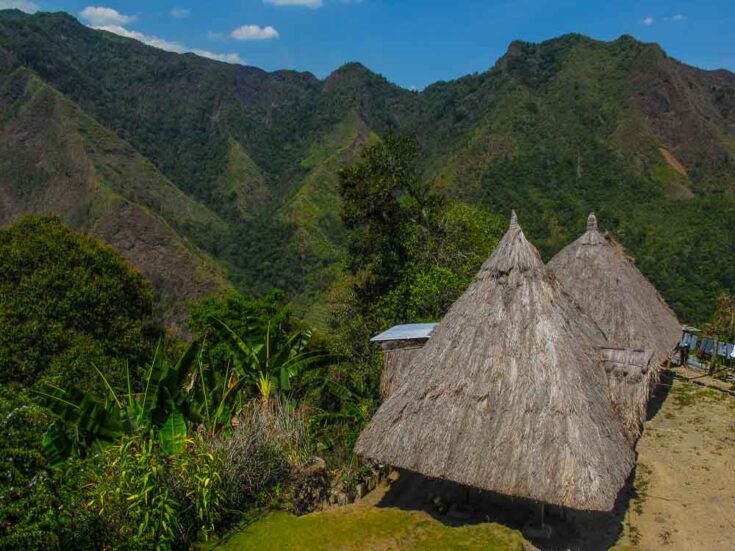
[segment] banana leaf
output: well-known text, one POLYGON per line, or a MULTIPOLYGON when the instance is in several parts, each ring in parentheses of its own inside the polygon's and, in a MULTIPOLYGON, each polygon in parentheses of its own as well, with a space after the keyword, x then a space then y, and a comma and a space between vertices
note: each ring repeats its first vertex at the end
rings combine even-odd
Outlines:
POLYGON ((176 455, 182 453, 184 449, 188 435, 186 422, 183 414, 179 411, 174 411, 168 418, 160 429, 159 433, 162 446, 165 453, 169 455, 176 455))

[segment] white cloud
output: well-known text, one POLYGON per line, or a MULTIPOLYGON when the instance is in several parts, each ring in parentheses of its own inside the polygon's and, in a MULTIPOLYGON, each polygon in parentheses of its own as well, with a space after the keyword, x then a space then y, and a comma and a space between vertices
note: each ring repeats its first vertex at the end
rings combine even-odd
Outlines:
POLYGON ((669 22, 673 22, 684 21, 686 18, 686 16, 682 14, 675 14, 675 15, 668 17, 665 18, 665 21, 669 22))
POLYGON ((29 0, 0 0, 0 9, 17 9, 29 13, 34 13, 39 10, 39 6, 35 3, 29 0))
POLYGON ((323 0, 263 0, 263 2, 267 4, 271 4, 275 6, 305 6, 311 8, 320 8, 323 4, 323 0))
POLYGON ((642 24, 648 26, 652 25, 654 22, 654 18, 650 16, 648 16, 641 20, 641 22, 642 24))
POLYGON ((92 27, 97 30, 101 30, 113 33, 123 37, 135 39, 147 45, 171 52, 183 53, 186 49, 182 44, 172 41, 168 41, 152 35, 146 35, 137 31, 130 30, 118 25, 103 25, 92 27))
POLYGON ((231 32, 230 36, 237 40, 266 40, 278 38, 280 36, 277 30, 271 26, 261 27, 257 25, 244 25, 231 32))
POLYGON ((137 40, 147 45, 164 50, 177 53, 193 53, 202 57, 234 64, 245 64, 245 61, 236 53, 220 54, 205 50, 189 48, 178 42, 170 41, 151 35, 146 35, 137 31, 127 29, 118 25, 105 25, 103 26, 94 26, 93 28, 113 33, 128 38, 137 40))
POLYGON ((80 13, 81 16, 92 24, 97 26, 112 25, 116 25, 121 26, 133 22, 137 19, 135 16, 130 16, 119 13, 117 10, 106 7, 101 7, 87 6, 80 13))
POLYGON ((184 8, 179 8, 175 7, 170 10, 170 14, 175 18, 180 19, 187 18, 191 14, 191 10, 184 8))
POLYGON ((232 64, 238 64, 242 65, 246 64, 245 60, 240 57, 238 53, 224 53, 226 54, 215 53, 207 50, 195 49, 189 49, 184 52, 189 52, 199 56, 214 60, 232 64))

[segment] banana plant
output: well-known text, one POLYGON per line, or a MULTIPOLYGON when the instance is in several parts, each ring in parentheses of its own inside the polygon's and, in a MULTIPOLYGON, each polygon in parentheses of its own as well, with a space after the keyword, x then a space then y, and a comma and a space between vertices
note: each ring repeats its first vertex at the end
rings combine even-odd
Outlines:
POLYGON ((52 464, 60 463, 73 454, 83 455, 116 441, 123 435, 132 434, 140 430, 158 429, 162 445, 165 451, 172 454, 180 452, 187 437, 186 416, 190 409, 183 383, 191 371, 201 344, 196 340, 187 349, 178 361, 172 365, 164 361, 160 341, 143 382, 143 392, 134 393, 129 369, 127 373, 127 392, 118 394, 112 387, 102 371, 96 366, 92 366, 107 388, 107 394, 101 396, 75 388, 65 389, 50 385, 38 393, 45 398, 50 408, 57 416, 57 420, 44 435, 42 442, 44 454, 52 464))
POLYGON ((243 397, 240 391, 245 380, 232 366, 232 361, 227 361, 223 372, 204 361, 200 352, 197 362, 197 368, 190 382, 188 389, 191 395, 191 417, 203 425, 208 433, 213 434, 220 431, 234 416, 243 406, 243 397))
POLYGON ((274 392, 278 391, 286 393, 293 390, 293 382, 302 374, 309 370, 322 365, 329 359, 329 355, 316 353, 308 349, 313 333, 309 330, 299 331, 284 336, 279 326, 274 327, 270 321, 267 322, 264 335, 256 333, 248 337, 241 336, 220 319, 212 318, 213 322, 219 325, 224 329, 230 343, 236 372, 256 389, 262 401, 266 404, 274 392))

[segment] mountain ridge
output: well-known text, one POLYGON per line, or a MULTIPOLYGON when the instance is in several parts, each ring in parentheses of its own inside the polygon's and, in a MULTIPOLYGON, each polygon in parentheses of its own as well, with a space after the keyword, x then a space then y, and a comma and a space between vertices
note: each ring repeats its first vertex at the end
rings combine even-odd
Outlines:
POLYGON ((0 170, 4 175, 0 193, 0 224, 9 223, 21 213, 57 214, 72 226, 107 242, 135 267, 152 281, 157 305, 155 314, 177 334, 186 334, 186 305, 176 294, 182 291, 193 300, 228 288, 220 269, 182 238, 175 228, 216 225, 218 220, 163 177, 129 145, 101 126, 62 95, 24 68, 19 68, 0 82, 0 109, 5 116, 0 131, 0 170), (50 134, 65 144, 54 151, 45 150, 43 155, 36 157, 34 145, 47 139, 50 134), (57 173, 56 177, 44 179, 42 175, 33 176, 34 172, 57 173), (130 181, 128 174, 135 174, 141 181, 130 181), (29 190, 29 180, 38 182, 29 190), (58 175, 61 166, 66 174, 58 175))
MULTIPOLYGON (((453 199, 479 203, 499 213, 515 207, 545 259, 576 237, 588 210, 599 210, 602 225, 608 227, 639 261, 639 265, 681 315, 693 321, 705 318, 716 293, 735 289, 729 262, 716 253, 734 247, 735 137, 735 75, 724 70, 704 71, 671 59, 657 44, 641 42, 625 35, 607 43, 573 33, 538 43, 516 41, 485 71, 430 85, 420 92, 403 89, 356 61, 344 64, 321 80, 307 72, 283 70, 274 72, 158 50, 129 39, 85 27, 68 14, 22 14, 0 11, 0 79, 17 67, 25 67, 130 147, 195 206, 170 208, 171 228, 189 248, 217 261, 224 277, 236 287, 257 294, 274 285, 286 289, 306 316, 324 325, 324 295, 340 277, 339 263, 343 238, 336 173, 342 164, 352 162, 363 144, 391 132, 415 133, 423 149, 422 173, 437 191, 453 199), (176 223, 177 209, 193 209, 212 224, 176 223), (685 266, 707 265, 699 271, 685 266)), ((104 166, 116 165, 114 148, 94 147, 88 153, 104 166)), ((174 204, 161 198, 166 187, 151 187, 146 201, 161 205, 174 204)), ((133 176, 128 181, 144 181, 145 162, 125 167, 133 176)), ((102 182, 115 182, 115 171, 101 171, 102 182)), ((140 184, 137 197, 142 202, 148 187, 140 184)))

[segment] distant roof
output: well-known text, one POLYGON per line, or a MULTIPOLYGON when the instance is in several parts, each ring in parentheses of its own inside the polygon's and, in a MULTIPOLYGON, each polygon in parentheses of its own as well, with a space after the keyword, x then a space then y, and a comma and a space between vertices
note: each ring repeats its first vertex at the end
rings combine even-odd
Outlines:
POLYGON ((421 339, 428 339, 432 331, 438 324, 436 323, 419 323, 415 324, 407 324, 397 325, 372 338, 370 342, 376 342, 400 340, 421 339))
POLYGON ((701 332, 701 329, 699 329, 695 327, 687 325, 682 325, 682 330, 686 332, 701 332))

